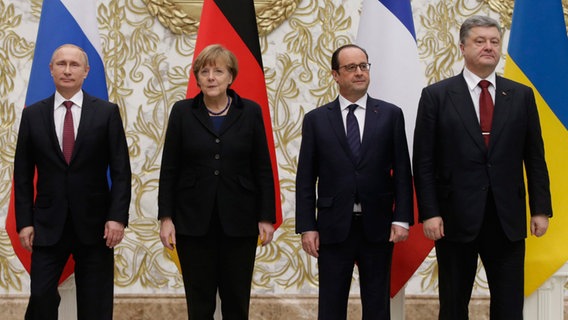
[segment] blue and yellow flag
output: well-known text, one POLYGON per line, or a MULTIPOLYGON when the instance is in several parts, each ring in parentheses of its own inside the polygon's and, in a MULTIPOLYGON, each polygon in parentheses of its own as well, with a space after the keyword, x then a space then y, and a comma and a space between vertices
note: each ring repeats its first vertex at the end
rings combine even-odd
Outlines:
POLYGON ((530 236, 526 241, 527 248, 525 266, 525 295, 528 296, 536 290, 568 260, 568 251, 565 246, 568 241, 568 172, 566 165, 568 154, 568 38, 561 0, 516 0, 514 9, 507 58, 505 66, 505 76, 529 86, 533 88, 539 112, 545 148, 545 154, 549 172, 554 217, 550 221, 550 225, 546 234, 540 238, 530 236))

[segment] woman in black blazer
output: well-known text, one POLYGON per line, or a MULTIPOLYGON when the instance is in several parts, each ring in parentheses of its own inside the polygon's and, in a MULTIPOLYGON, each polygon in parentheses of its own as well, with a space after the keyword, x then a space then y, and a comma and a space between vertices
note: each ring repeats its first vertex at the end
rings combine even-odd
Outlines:
POLYGON ((216 294, 218 289, 222 304, 223 318, 238 319, 248 319, 250 293, 258 236, 264 246, 272 240, 275 220, 275 202, 273 188, 273 175, 261 110, 257 103, 240 97, 229 87, 236 77, 238 71, 237 60, 233 53, 219 45, 212 45, 205 48, 197 57, 193 66, 193 72, 201 92, 192 99, 181 100, 174 104, 170 116, 164 146, 159 187, 159 203, 160 237, 163 245, 171 249, 176 246, 179 255, 190 319, 212 319, 216 306, 216 294))

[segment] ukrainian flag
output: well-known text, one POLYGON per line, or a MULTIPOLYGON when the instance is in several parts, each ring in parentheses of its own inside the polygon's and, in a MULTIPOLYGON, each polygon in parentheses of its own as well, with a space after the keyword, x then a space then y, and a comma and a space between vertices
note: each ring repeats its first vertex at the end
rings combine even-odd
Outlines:
POLYGON ((537 289, 568 260, 568 251, 565 246, 568 241, 568 172, 566 165, 568 155, 568 38, 561 0, 516 0, 514 9, 507 58, 505 66, 505 77, 518 81, 533 88, 540 117, 543 137, 545 144, 545 154, 549 172, 554 217, 550 221, 548 232, 542 238, 529 237, 526 243, 525 280, 525 296, 529 296, 537 289))

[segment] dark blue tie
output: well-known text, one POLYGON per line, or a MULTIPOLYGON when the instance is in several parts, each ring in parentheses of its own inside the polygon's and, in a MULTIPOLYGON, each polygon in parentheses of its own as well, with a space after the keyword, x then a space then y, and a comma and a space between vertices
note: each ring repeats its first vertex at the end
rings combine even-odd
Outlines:
POLYGON ((358 122, 356 117, 354 113, 355 109, 359 106, 356 104, 352 104, 348 106, 349 110, 346 118, 347 134, 347 140, 352 152, 356 159, 359 159, 361 142, 360 139, 360 134, 358 122))

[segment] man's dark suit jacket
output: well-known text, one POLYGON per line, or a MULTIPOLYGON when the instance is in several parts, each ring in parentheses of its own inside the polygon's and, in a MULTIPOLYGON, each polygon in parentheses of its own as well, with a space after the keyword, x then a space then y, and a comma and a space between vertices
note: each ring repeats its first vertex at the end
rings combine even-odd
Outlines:
POLYGON ((102 241, 106 221, 112 220, 128 225, 128 212, 131 194, 131 174, 127 144, 118 106, 84 93, 81 117, 71 160, 69 164, 65 160, 57 137, 54 122, 54 95, 23 109, 19 132, 14 167, 16 222, 18 232, 26 226, 34 226, 34 245, 46 246, 53 245, 60 239, 69 213, 71 216, 76 233, 82 244, 93 244, 102 241), (35 169, 37 169, 37 195, 34 202, 34 179, 35 169), (110 189, 107 177, 109 170, 112 183, 110 189))
POLYGON ((415 131, 413 167, 421 221, 440 215, 444 220, 445 239, 463 242, 472 241, 478 234, 482 224, 488 192, 493 192, 498 216, 507 237, 512 241, 523 240, 527 236, 526 217, 526 191, 523 173, 523 164, 526 171, 531 214, 552 215, 548 173, 544 157, 544 150, 538 114, 533 92, 529 87, 498 76, 496 80, 495 106, 489 148, 485 145, 470 93, 462 74, 425 88, 422 92, 415 131))
POLYGON ((367 101, 365 121, 359 161, 355 160, 348 144, 338 99, 307 113, 304 119, 301 146, 296 181, 296 232, 318 231, 321 243, 326 244, 343 242, 349 234, 356 195, 357 193, 362 207, 365 236, 371 242, 388 241, 392 221, 413 223, 413 192, 411 180, 411 173, 403 114, 400 108, 386 102, 368 97, 367 101))
POLYGON ((193 99, 183 100, 175 103, 170 114, 164 147, 160 177, 158 218, 171 217, 178 234, 193 236, 204 236, 208 229, 216 205, 223 230, 228 236, 258 236, 258 221, 275 222, 275 206, 273 176, 272 168, 260 106, 251 100, 242 99, 232 90, 227 90, 232 99, 231 107, 218 133, 214 128, 204 104, 202 92, 193 99))

